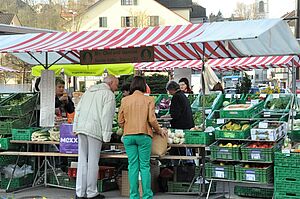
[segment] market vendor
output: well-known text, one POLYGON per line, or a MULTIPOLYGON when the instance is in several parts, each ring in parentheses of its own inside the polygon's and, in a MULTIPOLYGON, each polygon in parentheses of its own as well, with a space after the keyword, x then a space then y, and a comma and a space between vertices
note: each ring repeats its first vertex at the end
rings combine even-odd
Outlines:
POLYGON ((56 78, 56 82, 55 80, 56 85, 56 89, 55 106, 55 112, 56 116, 61 117, 67 117, 67 114, 73 114, 75 109, 74 107, 74 103, 73 103, 71 98, 68 95, 65 90, 65 82, 64 80, 60 78, 56 78))
POLYGON ((186 78, 181 78, 179 81, 180 90, 184 92, 185 93, 189 94, 193 94, 193 92, 191 88, 190 87, 189 80, 186 78))

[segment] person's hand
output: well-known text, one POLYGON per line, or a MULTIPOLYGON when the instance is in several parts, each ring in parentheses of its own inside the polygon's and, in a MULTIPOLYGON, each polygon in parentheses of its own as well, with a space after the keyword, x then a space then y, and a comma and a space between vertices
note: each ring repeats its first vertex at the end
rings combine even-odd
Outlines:
POLYGON ((62 102, 67 103, 68 101, 68 97, 67 93, 65 93, 58 99, 62 102))
POLYGON ((166 128, 162 128, 159 134, 163 137, 167 137, 168 135, 168 130, 166 128))

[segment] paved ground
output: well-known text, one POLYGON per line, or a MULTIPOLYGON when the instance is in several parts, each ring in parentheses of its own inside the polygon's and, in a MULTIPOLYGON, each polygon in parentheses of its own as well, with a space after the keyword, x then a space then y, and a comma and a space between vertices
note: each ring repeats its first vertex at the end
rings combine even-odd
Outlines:
MULTIPOLYGON (((0 193, 0 199, 74 199, 74 190, 61 189, 57 188, 52 188, 36 187, 38 188, 33 188, 19 192, 15 193, 0 193)), ((192 196, 188 195, 174 195, 159 193, 154 196, 154 199, 203 199, 206 197, 199 197, 195 195, 192 196)), ((129 197, 124 197, 120 196, 120 192, 118 191, 111 191, 109 192, 105 192, 104 195, 105 195, 107 199, 126 199, 129 197)), ((210 199, 220 198, 219 195, 211 195, 210 199)), ((232 196, 229 198, 234 199, 239 199, 239 197, 232 197, 232 196)), ((242 199, 246 199, 248 198, 244 198, 242 199)))

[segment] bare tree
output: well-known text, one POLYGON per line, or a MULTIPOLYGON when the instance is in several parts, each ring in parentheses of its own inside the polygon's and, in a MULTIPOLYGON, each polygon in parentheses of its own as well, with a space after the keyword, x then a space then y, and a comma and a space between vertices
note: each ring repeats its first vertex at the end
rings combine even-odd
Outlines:
POLYGON ((257 6, 255 3, 251 4, 239 3, 237 3, 235 11, 235 17, 237 17, 246 20, 255 19, 259 18, 257 6))

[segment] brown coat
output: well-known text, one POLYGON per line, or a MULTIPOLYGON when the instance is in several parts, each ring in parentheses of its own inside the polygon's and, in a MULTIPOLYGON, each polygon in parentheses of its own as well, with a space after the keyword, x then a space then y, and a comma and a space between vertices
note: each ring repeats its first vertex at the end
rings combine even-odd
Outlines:
POLYGON ((135 91, 133 94, 122 99, 120 108, 118 116, 118 120, 119 124, 124 130, 124 135, 146 134, 152 137, 153 135, 152 128, 157 132, 161 131, 155 115, 155 105, 153 97, 145 96, 141 91, 135 91))

